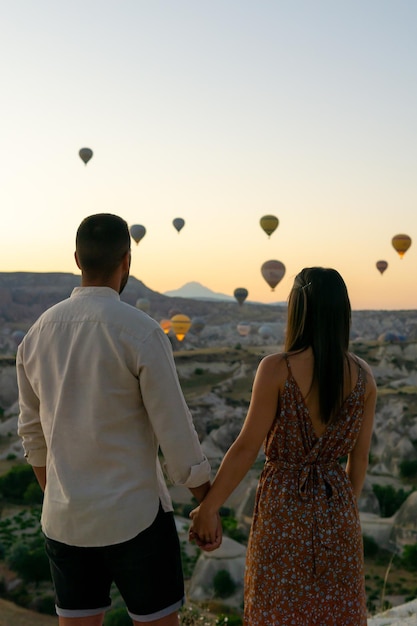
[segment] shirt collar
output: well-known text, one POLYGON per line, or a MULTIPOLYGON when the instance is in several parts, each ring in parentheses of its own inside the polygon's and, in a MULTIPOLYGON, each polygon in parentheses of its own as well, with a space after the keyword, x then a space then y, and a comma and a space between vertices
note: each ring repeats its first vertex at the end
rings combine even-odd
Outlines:
POLYGON ((83 287, 75 287, 71 293, 71 297, 77 297, 94 296, 111 298, 120 300, 120 295, 113 289, 109 287, 101 286, 93 286, 83 287))

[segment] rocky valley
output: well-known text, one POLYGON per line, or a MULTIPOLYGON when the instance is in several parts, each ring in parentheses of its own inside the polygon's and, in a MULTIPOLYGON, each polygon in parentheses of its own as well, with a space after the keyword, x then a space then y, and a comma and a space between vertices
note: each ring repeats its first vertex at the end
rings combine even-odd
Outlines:
MULTIPOLYGON (((241 428, 249 402, 254 374, 262 356, 281 349, 285 331, 286 305, 238 304, 233 302, 203 301, 163 296, 147 288, 138 280, 130 278, 123 299, 133 305, 146 302, 147 313, 158 321, 171 317, 173 309, 199 320, 198 330, 192 327, 182 342, 170 335, 179 377, 205 452, 215 470, 241 428), (241 335, 237 327, 244 320, 249 326, 249 332, 241 335)), ((405 546, 417 544, 417 399, 417 311, 354 311, 352 315, 351 349, 371 365, 378 387, 377 409, 367 479, 359 504, 363 533, 378 549, 393 555, 401 555, 405 546), (402 497, 390 509, 381 495, 389 492, 393 498, 402 492, 402 497)), ((43 310, 69 295, 73 287, 79 285, 79 277, 71 274, 18 274, 0 274, 0 473, 4 473, 15 464, 22 462, 22 449, 16 435, 18 407, 14 359, 18 343, 28 328, 43 310)), ((171 491, 176 508, 178 528, 190 566, 188 588, 189 599, 199 603, 212 602, 215 597, 213 582, 218 571, 226 571, 234 584, 233 592, 222 600, 223 605, 239 610, 242 602, 242 586, 247 534, 250 526, 255 490, 263 459, 262 450, 253 468, 226 504, 232 529, 219 550, 210 554, 201 554, 186 542, 187 512, 191 505, 188 491, 172 486, 171 491)), ((401 586, 375 584, 376 577, 384 579, 388 564, 377 568, 368 562, 369 596, 374 598, 373 613, 384 607, 384 601, 395 607, 417 596, 417 574, 401 573, 407 582, 401 586)), ((397 623, 388 616, 384 622, 370 621, 374 626, 397 623)))

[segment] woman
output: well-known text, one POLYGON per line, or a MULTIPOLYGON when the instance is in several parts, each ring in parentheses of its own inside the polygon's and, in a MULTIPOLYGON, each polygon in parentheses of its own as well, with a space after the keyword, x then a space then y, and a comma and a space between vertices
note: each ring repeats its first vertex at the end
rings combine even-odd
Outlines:
POLYGON ((364 361, 348 351, 351 309, 345 282, 335 269, 304 268, 296 277, 289 299, 285 352, 268 356, 261 361, 255 378, 250 406, 241 432, 225 456, 208 495, 190 515, 193 520, 190 535, 201 547, 216 540, 217 516, 219 509, 253 464, 264 441, 266 460, 258 485, 252 526, 248 544, 245 580, 245 624, 251 626, 365 626, 367 622, 363 566, 363 548, 357 503, 367 470, 376 398, 376 387, 370 368, 364 361), (339 461, 347 456, 346 469, 339 461))

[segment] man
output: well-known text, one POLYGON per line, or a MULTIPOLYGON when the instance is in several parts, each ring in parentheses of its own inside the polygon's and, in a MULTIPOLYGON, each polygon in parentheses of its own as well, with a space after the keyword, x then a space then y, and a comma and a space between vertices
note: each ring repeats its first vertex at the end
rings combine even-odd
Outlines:
MULTIPOLYGON (((169 341, 158 324, 145 313, 121 301, 120 294, 128 280, 130 265, 130 236, 127 222, 112 214, 97 214, 84 219, 77 231, 75 259, 81 271, 81 286, 74 289, 70 297, 47 310, 30 329, 18 349, 17 366, 20 410, 18 432, 22 439, 25 455, 45 493, 41 520, 56 593, 56 605, 60 626, 101 626, 105 611, 110 605, 109 589, 114 580, 126 604, 134 625, 178 626, 178 609, 183 603, 184 592, 179 545, 170 499, 158 458, 159 446, 165 459, 167 473, 174 484, 186 485, 199 502, 209 490, 210 466, 203 453, 180 387, 169 341)), ((220 544, 220 524, 218 541, 204 548, 213 549, 220 544)))

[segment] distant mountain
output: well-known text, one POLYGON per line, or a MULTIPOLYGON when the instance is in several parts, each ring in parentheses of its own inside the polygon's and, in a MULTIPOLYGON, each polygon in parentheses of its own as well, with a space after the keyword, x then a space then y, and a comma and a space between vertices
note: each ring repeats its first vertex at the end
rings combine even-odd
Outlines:
POLYGON ((188 282, 178 289, 164 292, 164 296, 175 297, 191 298, 199 300, 214 300, 233 301, 235 297, 224 294, 215 292, 198 282, 188 282))

